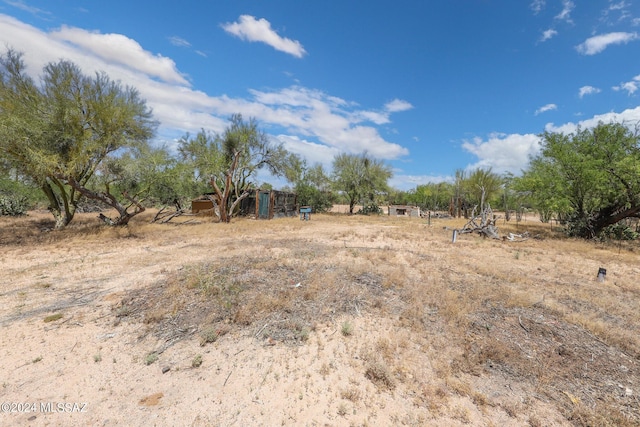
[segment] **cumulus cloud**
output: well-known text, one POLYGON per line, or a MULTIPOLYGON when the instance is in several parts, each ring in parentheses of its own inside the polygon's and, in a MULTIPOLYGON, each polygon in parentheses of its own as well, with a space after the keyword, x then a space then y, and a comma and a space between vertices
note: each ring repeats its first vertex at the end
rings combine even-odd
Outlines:
MULTIPOLYGON (((530 157, 537 155, 540 151, 540 136, 532 134, 512 134, 492 133, 485 139, 478 137, 463 141, 462 148, 477 157, 478 161, 470 165, 469 168, 491 168, 498 173, 510 172, 518 174, 527 167, 530 157)), ((556 126, 552 123, 548 123, 545 127, 545 131, 549 132, 566 134, 575 133, 578 128, 585 129, 593 128, 600 123, 625 123, 633 132, 640 121, 640 106, 632 109, 625 110, 619 113, 613 112, 594 116, 576 123, 571 122, 556 126)))
POLYGON ((582 98, 586 95, 595 94, 600 92, 602 91, 598 88, 592 86, 586 85, 588 86, 584 86, 579 89, 579 97, 582 98))
POLYGON ((616 91, 626 91, 630 96, 634 94, 638 89, 638 85, 640 84, 640 75, 633 77, 632 81, 619 83, 621 84, 612 88, 612 89, 616 91))
POLYGON ((394 100, 385 104, 382 110, 378 111, 370 110, 362 110, 356 111, 353 116, 354 121, 369 121, 378 125, 391 123, 390 116, 393 113, 405 111, 412 109, 413 107, 409 102, 397 99, 394 100))
POLYGON ((541 42, 544 42, 552 38, 559 33, 555 30, 553 29, 549 29, 545 31, 544 31, 540 39, 541 42))
POLYGON ((405 191, 415 188, 417 186, 431 183, 452 182, 454 181, 454 177, 446 175, 407 175, 402 173, 402 171, 395 171, 393 176, 389 179, 389 185, 393 188, 405 191))
POLYGON ((275 49, 292 55, 298 58, 302 58, 307 53, 300 42, 282 37, 272 29, 269 21, 263 18, 259 19, 249 15, 240 15, 238 22, 226 23, 221 25, 225 31, 243 40, 254 42, 261 42, 267 44, 275 49))
POLYGON ((623 32, 611 32, 613 33, 602 34, 589 38, 575 48, 580 54, 587 55, 594 55, 600 53, 611 45, 621 44, 625 44, 638 39, 639 37, 637 33, 623 32))
POLYGON ((245 97, 231 97, 224 95, 211 95, 191 87, 170 59, 146 51, 137 42, 122 35, 104 34, 73 28, 45 32, 0 13, 0 39, 17 50, 25 53, 23 58, 29 74, 36 78, 46 64, 63 58, 73 61, 87 74, 103 70, 113 79, 136 88, 147 101, 160 125, 158 138, 168 142, 188 132, 196 132, 203 128, 218 133, 224 131, 230 115, 236 113, 255 118, 266 132, 278 135, 279 140, 288 137, 287 144, 298 153, 307 152, 307 158, 332 158, 337 152, 358 153, 366 151, 377 158, 391 160, 407 155, 409 150, 399 144, 385 140, 374 125, 388 121, 390 113, 406 110, 410 104, 406 101, 394 100, 376 110, 360 111, 356 102, 344 100, 318 90, 297 86, 266 91, 250 90, 245 97), (124 52, 117 53, 113 43, 119 43, 124 52), (77 40, 83 36, 87 39, 83 41, 77 40))
POLYGON ((413 108, 413 105, 406 101, 398 99, 395 99, 385 104, 384 109, 389 112, 393 113, 394 112, 400 112, 409 110, 413 108))
POLYGON ((494 172, 499 173, 510 172, 517 174, 527 166, 531 156, 538 154, 540 147, 540 140, 539 136, 532 134, 511 134, 493 133, 485 140, 479 137, 463 141, 462 148, 480 159, 469 168, 492 168, 494 172))
POLYGON ((565 134, 574 133, 578 128, 587 129, 595 127, 600 123, 620 123, 627 124, 631 130, 635 130, 634 128, 640 121, 640 107, 625 110, 619 113, 613 112, 597 115, 591 118, 580 121, 577 123, 570 122, 557 126, 552 123, 548 123, 545 127, 545 130, 549 132, 563 133, 565 134))
POLYGON ((557 110, 557 105, 552 103, 551 103, 543 106, 536 110, 534 114, 537 115, 548 111, 557 110))
POLYGON ((340 150, 338 148, 316 143, 306 140, 294 135, 278 135, 274 138, 278 141, 282 143, 287 150, 304 158, 310 164, 321 163, 326 169, 330 169, 334 158, 336 155, 340 154, 340 150))
POLYGON ((158 78, 169 83, 188 85, 188 81, 177 69, 175 62, 169 58, 153 54, 143 49, 139 43, 121 34, 102 34, 98 32, 93 32, 78 28, 64 26, 57 30, 49 33, 50 37, 73 46, 110 63, 114 63, 158 78))

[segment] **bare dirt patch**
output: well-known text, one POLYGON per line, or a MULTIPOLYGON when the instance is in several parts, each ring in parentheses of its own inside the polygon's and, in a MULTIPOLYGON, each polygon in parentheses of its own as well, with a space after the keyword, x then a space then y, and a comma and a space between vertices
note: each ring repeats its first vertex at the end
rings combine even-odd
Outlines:
POLYGON ((51 232, 46 213, 32 213, 28 218, 0 219, 0 336, 1 402, 36 403, 38 411, 1 413, 1 425, 464 425, 640 425, 640 325, 637 245, 610 246, 561 238, 549 226, 530 221, 518 224, 498 224, 502 231, 525 232, 544 238, 513 243, 460 235, 452 245, 451 230, 464 224, 464 220, 432 218, 430 227, 425 220, 405 218, 315 215, 307 223, 294 218, 267 221, 236 220, 231 224, 215 224, 203 219, 183 225, 149 223, 154 213, 141 214, 128 228, 112 229, 100 225, 93 214, 81 214, 68 230, 51 232), (47 402, 86 403, 85 411, 45 412, 47 402), (608 268, 605 283, 594 280, 599 267, 608 268))

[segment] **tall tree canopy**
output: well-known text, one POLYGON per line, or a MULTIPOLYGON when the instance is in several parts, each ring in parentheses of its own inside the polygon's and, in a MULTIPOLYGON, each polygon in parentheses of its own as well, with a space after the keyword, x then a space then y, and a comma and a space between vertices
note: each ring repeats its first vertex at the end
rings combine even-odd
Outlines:
POLYGON ((633 132, 625 125, 619 123, 601 124, 592 129, 579 129, 574 133, 567 134, 546 132, 542 135, 542 149, 540 154, 531 160, 528 170, 523 174, 517 186, 521 189, 528 190, 536 208, 542 211, 554 210, 556 214, 564 214, 568 222, 568 231, 573 235, 588 238, 596 237, 607 227, 627 218, 640 215, 640 148, 638 134, 633 132))
POLYGON ((299 159, 293 154, 286 151, 282 144, 275 143, 259 130, 254 119, 245 122, 240 114, 236 114, 231 117, 229 125, 222 135, 214 135, 202 130, 194 138, 187 135, 181 139, 179 150, 183 159, 188 161, 193 167, 195 179, 207 183, 214 189, 214 201, 217 206, 216 210, 221 222, 229 222, 236 211, 240 201, 249 195, 251 189, 255 188, 254 182, 258 171, 265 168, 274 176, 285 176, 295 165, 299 164, 299 159))
MULTIPOLYGON (((72 220, 79 200, 82 196, 103 198, 109 191, 89 192, 88 188, 101 163, 108 157, 134 146, 146 143, 153 135, 156 125, 148 108, 135 89, 113 81, 104 73, 98 73, 94 76, 85 76, 77 66, 67 60, 45 65, 39 84, 27 75, 20 53, 9 49, 0 59, 0 154, 22 175, 30 177, 43 191, 49 201, 49 208, 55 219, 55 228, 62 228, 72 220)), ((117 197, 112 195, 106 199, 117 201, 117 197)))
POLYGON ((320 163, 318 163, 311 167, 307 167, 303 163, 301 172, 300 170, 298 177, 295 181, 295 191, 298 197, 298 202, 300 205, 309 206, 313 209, 313 212, 326 212, 331 209, 333 202, 333 196, 331 192, 331 180, 320 163))
POLYGON ((343 192, 349 200, 349 211, 351 215, 356 204, 360 202, 372 204, 376 204, 376 195, 382 192, 388 191, 388 181, 392 175, 390 167, 379 160, 369 157, 366 153, 361 155, 343 154, 335 156, 333 163, 333 180, 336 189, 343 192))
POLYGON ((487 169, 479 168, 472 171, 469 175, 466 180, 467 191, 471 202, 475 204, 479 207, 480 213, 485 209, 485 204, 493 198, 499 191, 502 183, 500 176, 492 172, 491 168, 487 169))

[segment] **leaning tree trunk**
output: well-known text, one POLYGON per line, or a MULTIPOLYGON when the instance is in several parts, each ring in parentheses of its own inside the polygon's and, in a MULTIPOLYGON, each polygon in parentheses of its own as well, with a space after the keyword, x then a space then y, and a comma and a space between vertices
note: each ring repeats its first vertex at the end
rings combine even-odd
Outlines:
POLYGON ((616 206, 611 206, 599 210, 593 217, 575 220, 573 221, 578 223, 576 224, 572 234, 573 234, 579 237, 590 239, 597 237, 607 227, 615 224, 627 218, 640 214, 640 205, 636 205, 628 208, 623 208, 616 206))
POLYGON ((141 203, 135 196, 130 196, 126 191, 122 195, 125 199, 129 201, 129 205, 126 206, 119 202, 110 192, 108 184, 105 191, 98 192, 90 190, 80 185, 72 176, 67 179, 71 186, 84 196, 91 199, 100 201, 117 210, 119 216, 116 218, 110 218, 101 213, 99 217, 103 222, 111 226, 126 226, 133 217, 145 211, 145 207, 141 203), (134 212, 129 212, 129 208, 135 206, 134 212))

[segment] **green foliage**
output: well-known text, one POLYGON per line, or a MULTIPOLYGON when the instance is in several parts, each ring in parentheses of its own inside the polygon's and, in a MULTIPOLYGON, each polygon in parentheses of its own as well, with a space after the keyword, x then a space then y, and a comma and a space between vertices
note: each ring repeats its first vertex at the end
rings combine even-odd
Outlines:
POLYGON ((448 210, 451 199, 454 194, 454 189, 452 184, 448 182, 441 182, 437 183, 429 183, 419 185, 408 191, 392 191, 389 195, 389 203, 395 205, 407 205, 418 206, 424 210, 441 211, 448 210))
POLYGON ((266 169, 274 176, 292 176, 300 161, 298 157, 286 151, 283 145, 274 142, 258 129, 255 120, 244 121, 240 114, 236 114, 231 117, 229 125, 222 135, 214 135, 203 130, 192 138, 188 134, 179 141, 179 153, 190 169, 198 188, 204 188, 207 184, 213 187, 220 222, 228 222, 236 212, 241 200, 248 196, 251 189, 255 188, 256 175, 259 170, 266 169))
MULTIPOLYGON (((49 201, 49 208, 56 220, 56 228, 63 228, 73 219, 79 199, 83 196, 93 198, 97 194, 88 190, 95 175, 103 161, 147 141, 153 134, 156 124, 152 119, 150 111, 135 89, 122 86, 103 73, 86 77, 75 64, 64 60, 46 65, 41 76, 41 82, 37 84, 26 74, 20 53, 9 50, 0 59, 0 109, 3 113, 0 117, 0 150, 4 159, 23 176, 28 177, 41 188, 49 201)), ((112 202, 111 197, 99 197, 100 201, 112 202)))
POLYGON ((28 209, 28 205, 26 197, 14 194, 4 194, 0 191, 0 216, 18 216, 25 215, 28 209))
POLYGON ((307 169, 302 165, 301 177, 295 182, 295 191, 298 197, 298 204, 301 206, 308 206, 312 207, 313 212, 319 213, 329 211, 333 205, 333 196, 330 190, 331 185, 331 181, 321 164, 317 164, 312 167, 307 169))
POLYGON ((594 128, 586 130, 578 129, 575 133, 565 134, 545 132, 542 136, 542 149, 541 154, 531 160, 528 170, 516 182, 516 186, 522 191, 528 192, 534 208, 540 212, 542 218, 548 220, 553 214, 567 222, 567 232, 571 235, 589 238, 593 238, 601 234, 605 228, 615 224, 626 218, 640 215, 640 151, 638 136, 633 134, 625 125, 616 123, 606 124, 601 123, 594 128))
POLYGON ((39 193, 39 189, 35 188, 31 185, 26 184, 20 181, 5 177, 0 177, 0 215, 9 216, 18 216, 26 214, 28 210, 36 206, 40 200, 39 193))
POLYGON ((383 214, 383 210, 376 204, 372 202, 366 205, 365 205, 360 209, 356 212, 356 214, 365 215, 379 215, 383 214))
POLYGON ((635 240, 639 238, 640 234, 635 230, 626 224, 621 223, 617 223, 604 228, 602 231, 601 236, 606 239, 619 240, 635 240))
POLYGON ((471 172, 463 184, 465 186, 468 197, 468 201, 473 205, 477 205, 481 212, 484 208, 486 203, 491 201, 491 199, 497 195, 501 187, 501 178, 496 174, 492 172, 491 168, 487 169, 478 168, 471 172))
POLYGON ((335 157, 333 163, 333 180, 335 189, 342 192, 348 198, 350 209, 350 213, 353 214, 353 209, 357 203, 361 203, 366 206, 367 205, 376 204, 378 196, 389 190, 388 181, 392 177, 392 172, 389 166, 378 160, 370 157, 366 154, 359 155, 341 154, 335 157))

